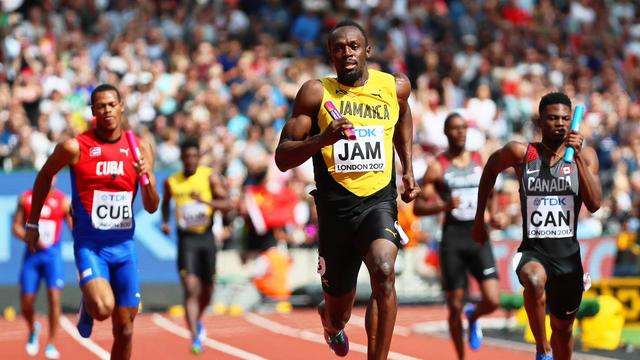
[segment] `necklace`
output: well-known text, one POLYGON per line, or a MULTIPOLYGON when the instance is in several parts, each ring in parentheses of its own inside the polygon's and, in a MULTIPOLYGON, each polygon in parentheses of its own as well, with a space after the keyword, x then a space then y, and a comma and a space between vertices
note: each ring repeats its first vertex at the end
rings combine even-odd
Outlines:
POLYGON ((559 154, 548 146, 541 141, 540 144, 546 149, 552 153, 559 158, 562 158, 563 156, 559 154))

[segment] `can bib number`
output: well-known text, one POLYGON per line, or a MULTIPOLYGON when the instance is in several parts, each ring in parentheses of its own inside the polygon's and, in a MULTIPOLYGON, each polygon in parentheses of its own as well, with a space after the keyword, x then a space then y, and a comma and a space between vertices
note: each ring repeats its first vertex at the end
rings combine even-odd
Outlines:
POLYGON ((477 198, 478 190, 477 186, 472 188, 466 188, 454 189, 451 194, 453 198, 457 197, 460 201, 459 206, 454 209, 452 209, 451 213, 456 220, 465 221, 474 220, 477 206, 477 198))
POLYGON ((100 191, 96 190, 94 192, 91 216, 93 227, 100 230, 116 230, 131 229, 133 225, 132 200, 132 192, 114 192, 100 191))
POLYGON ((381 172, 385 170, 384 131, 384 126, 364 126, 353 128, 356 135, 356 140, 340 140, 333 145, 333 154, 336 173, 357 172, 366 172, 370 171, 381 172))
POLYGON ((573 196, 529 196, 527 199, 527 236, 530 238, 564 238, 574 236, 574 224, 576 219, 574 207, 574 200, 573 196))
POLYGON ((38 224, 39 232, 40 238, 39 236, 39 241, 42 247, 47 248, 54 244, 55 240, 56 232, 56 223, 54 220, 50 220, 44 219, 46 220, 40 220, 38 224))
POLYGON ((186 203, 180 206, 179 211, 178 225, 182 229, 191 229, 206 225, 210 222, 209 210, 209 206, 200 202, 195 201, 186 203))

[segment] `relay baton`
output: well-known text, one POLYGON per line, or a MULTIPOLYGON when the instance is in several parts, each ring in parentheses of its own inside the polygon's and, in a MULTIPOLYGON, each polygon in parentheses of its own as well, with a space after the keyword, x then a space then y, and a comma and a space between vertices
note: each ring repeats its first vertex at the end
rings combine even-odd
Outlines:
MULTIPOLYGON (((579 131, 583 117, 584 111, 584 105, 576 105, 573 116, 571 126, 571 130, 575 131, 579 131)), ((564 161, 569 162, 569 163, 573 161, 575 151, 573 147, 567 147, 565 152, 564 161)))
MULTIPOLYGON (((326 101, 324 104, 325 109, 327 110, 333 119, 335 121, 339 120, 342 116, 335 106, 331 101, 326 101)), ((345 137, 349 140, 356 140, 356 136, 354 130, 351 128, 347 128, 342 130, 345 137)))
MULTIPOLYGON (((131 130, 126 130, 124 132, 130 147, 132 149, 132 153, 133 157, 136 162, 140 160, 140 153, 139 148, 137 144, 137 142, 133 133, 131 130)), ((140 183, 145 186, 149 185, 149 180, 147 175, 148 174, 144 173, 140 175, 140 183)))

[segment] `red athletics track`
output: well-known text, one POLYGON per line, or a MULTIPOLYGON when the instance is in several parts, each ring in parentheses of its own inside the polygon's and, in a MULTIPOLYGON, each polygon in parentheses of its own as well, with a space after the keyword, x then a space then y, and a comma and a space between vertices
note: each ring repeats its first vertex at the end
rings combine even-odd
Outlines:
MULTIPOLYGON (((338 359, 330 351, 324 342, 318 317, 314 309, 297 309, 290 314, 247 314, 238 317, 207 315, 203 321, 208 333, 204 354, 197 356, 189 354, 188 334, 182 318, 171 318, 166 314, 142 313, 135 321, 133 359, 274 359, 338 359)), ((446 309, 441 306, 401 306, 399 311, 389 359, 407 360, 424 359, 455 359, 452 346, 447 337, 423 335, 412 331, 412 326, 429 321, 446 319, 446 309)), ((74 328, 76 314, 68 314, 63 317, 57 345, 61 353, 61 359, 108 359, 111 343, 110 322, 96 323, 90 342, 80 338, 74 328)), ((0 359, 33 359, 24 352, 26 333, 24 322, 17 317, 14 321, 0 320, 0 359)), ((468 352, 468 359, 529 360, 533 358, 534 345, 510 349, 511 345, 498 345, 488 340, 478 352, 468 352)), ((351 342, 351 350, 347 359, 366 359, 366 336, 363 324, 364 308, 356 308, 346 330, 351 342)), ((41 351, 36 359, 43 359, 42 350, 46 336, 41 336, 41 351)), ((38 320, 46 327, 46 319, 41 315, 38 320)))

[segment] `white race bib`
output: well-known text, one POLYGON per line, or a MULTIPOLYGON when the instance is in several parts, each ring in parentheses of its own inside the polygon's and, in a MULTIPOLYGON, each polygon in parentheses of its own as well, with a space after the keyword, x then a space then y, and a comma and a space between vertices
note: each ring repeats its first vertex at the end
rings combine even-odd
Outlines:
POLYGON ((451 213, 457 220, 464 221, 474 220, 477 206, 477 201, 478 187, 471 187, 469 188, 464 188, 454 189, 451 194, 452 197, 457 197, 460 201, 459 206, 451 211, 451 213))
POLYGON ((42 219, 38 222, 39 228, 39 233, 40 237, 39 241, 42 247, 47 248, 51 246, 55 242, 56 230, 56 223, 54 220, 42 219))
POLYGON ((132 192, 123 191, 119 192, 112 192, 95 190, 94 192, 91 216, 93 227, 100 230, 116 230, 131 229, 133 225, 132 200, 132 192))
POLYGON ((200 202, 196 201, 191 201, 193 202, 188 202, 181 205, 178 212, 179 215, 178 224, 181 229, 191 229, 206 225, 210 222, 209 206, 200 202))
POLYGON ((384 126, 363 126, 354 128, 356 136, 356 140, 340 140, 333 145, 333 150, 335 169, 335 173, 356 172, 364 172, 373 171, 380 172, 385 170, 385 165, 384 126))
POLYGON ((562 238, 574 236, 574 223, 576 219, 574 205, 574 197, 569 195, 562 195, 558 196, 527 196, 527 236, 530 238, 562 238))

